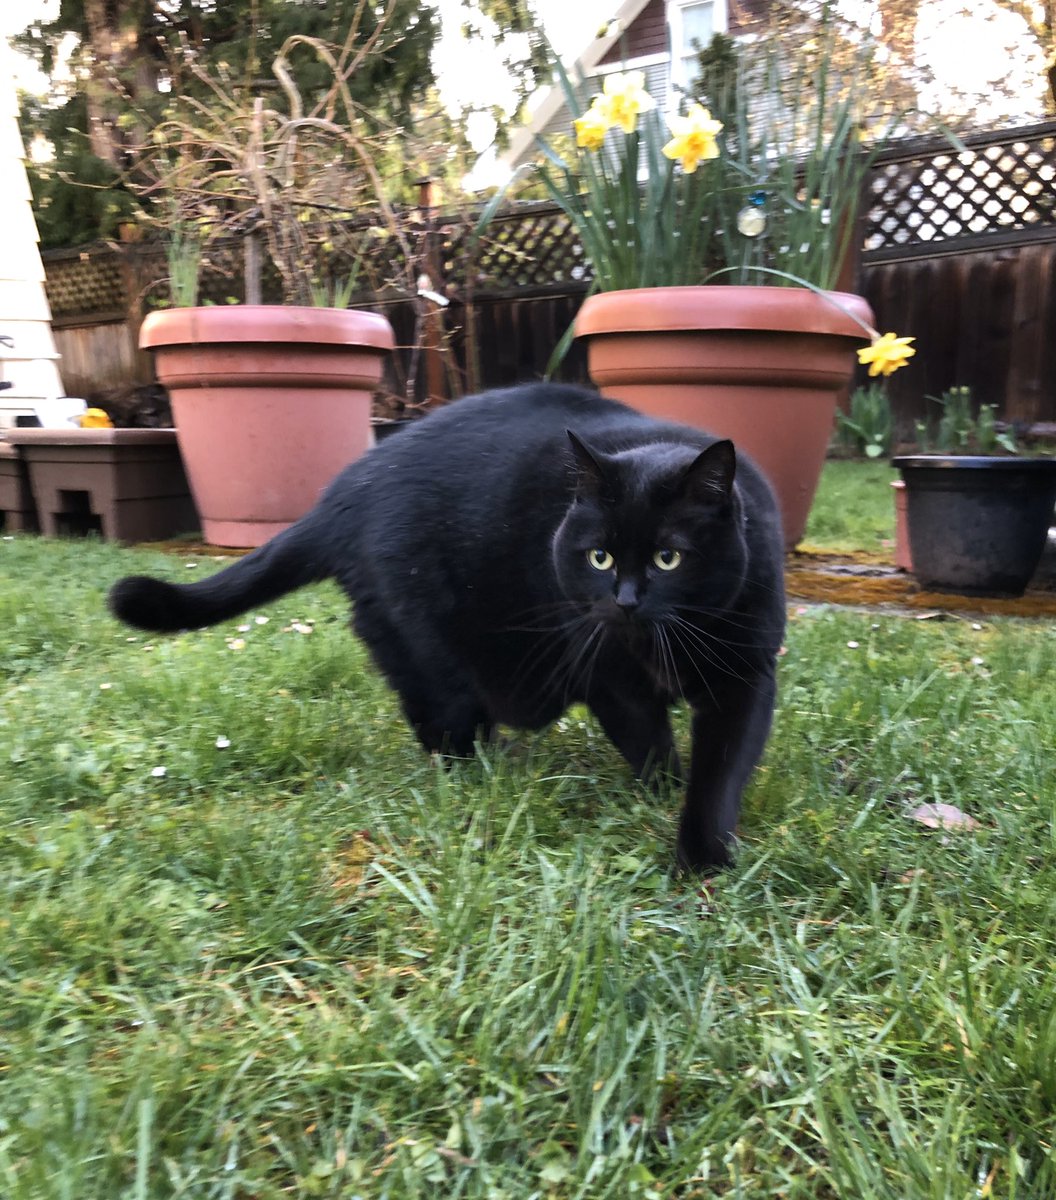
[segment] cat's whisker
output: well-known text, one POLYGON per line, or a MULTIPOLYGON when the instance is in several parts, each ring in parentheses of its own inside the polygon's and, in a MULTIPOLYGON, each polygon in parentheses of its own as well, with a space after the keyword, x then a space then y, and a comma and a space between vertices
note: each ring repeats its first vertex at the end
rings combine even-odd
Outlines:
POLYGON ((675 615, 671 624, 681 630, 690 643, 700 651, 712 665, 734 678, 743 679, 747 677, 734 669, 728 660, 721 652, 729 648, 732 652, 732 657, 738 659, 741 665, 750 671, 753 664, 731 646, 723 639, 717 639, 675 615))
POLYGON ((589 622, 580 605, 569 599, 562 599, 523 609, 518 614, 516 623, 503 626, 498 632, 506 635, 527 634, 553 635, 545 642, 532 646, 525 657, 529 660, 550 645, 555 645, 564 653, 568 641, 574 637, 577 628, 589 622))
MULTIPOLYGON (((584 694, 589 694, 593 676, 605 642, 605 626, 598 621, 585 643, 585 649, 589 651, 589 657, 586 662, 582 682, 583 686, 582 690, 584 694), (593 649, 589 650, 592 642, 593 649)), ((570 674, 569 683, 573 682, 570 674)))
POLYGON ((526 695, 542 697, 556 690, 562 692, 566 706, 572 694, 577 690, 576 685, 582 675, 591 673, 601 646, 603 626, 576 609, 576 616, 554 630, 556 635, 545 647, 534 646, 525 657, 517 671, 515 687, 520 690, 529 671, 546 661, 546 649, 554 649, 553 661, 546 673, 526 695), (588 672, 584 672, 581 666, 590 655, 588 672), (589 632, 582 636, 588 626, 589 632))
POLYGON ((662 668, 667 677, 666 689, 669 693, 678 695, 682 701, 686 703, 686 697, 671 644, 668 629, 661 623, 654 623, 653 628, 654 643, 659 647, 662 668))
POLYGON ((663 687, 667 692, 672 693, 681 687, 671 652, 669 639, 663 626, 658 623, 654 623, 651 628, 658 673, 663 687))
POLYGON ((733 641, 704 629, 692 622, 681 622, 710 643, 718 644, 725 648, 749 652, 756 651, 767 655, 774 653, 774 645, 771 640, 746 642, 733 641))
POLYGON ((519 624, 504 626, 502 632, 507 633, 542 633, 565 632, 569 623, 562 615, 566 614, 577 620, 582 618, 581 607, 571 600, 561 600, 525 609, 518 617, 519 624), (542 623, 542 618, 555 618, 552 622, 542 623), (539 623, 532 623, 535 618, 540 618, 539 623))
POLYGON ((764 634, 759 640, 734 640, 711 628, 709 623, 701 623, 686 618, 684 614, 688 610, 682 609, 671 618, 692 629, 699 636, 711 643, 719 644, 723 647, 748 652, 758 652, 765 656, 774 654, 781 644, 781 631, 775 630, 775 636, 771 637, 764 634))
POLYGON ((665 649, 662 639, 662 627, 654 622, 650 627, 653 650, 653 657, 656 663, 657 674, 660 678, 661 685, 666 691, 670 691, 670 679, 668 665, 664 653, 665 649))
MULTIPOLYGON (((762 694, 769 685, 765 682, 766 676, 760 675, 758 663, 751 662, 740 655, 736 655, 745 668, 744 672, 734 670, 728 662, 715 654, 715 645, 700 644, 698 649, 720 672, 740 681, 751 684, 752 690, 762 694)), ((681 627, 684 633, 691 636, 700 632, 682 622, 681 627)), ((720 641, 716 645, 724 650, 728 644, 724 641, 720 641)))
POLYGON ((740 680, 746 679, 752 674, 753 664, 726 644, 725 639, 717 639, 706 634, 691 624, 676 617, 673 623, 681 632, 686 643, 704 657, 709 664, 730 677, 740 680), (744 671, 735 669, 729 658, 723 653, 728 649, 732 650, 732 657, 738 660, 744 671))
POLYGON ((753 619, 750 614, 744 616, 743 620, 720 609, 708 606, 686 604, 680 602, 677 606, 677 612, 709 617, 709 623, 739 629, 746 629, 763 637, 772 636, 782 636, 784 623, 769 625, 753 619))
POLYGON ((511 693, 526 695, 531 698, 544 696, 564 680, 563 690, 567 692, 567 681, 574 667, 574 659, 580 652, 577 635, 591 622, 572 605, 574 614, 572 618, 545 631, 553 636, 531 646, 518 665, 511 681, 511 693), (529 691, 524 687, 527 678, 533 670, 540 670, 547 666, 548 658, 553 660, 543 676, 529 691))
MULTIPOLYGON (((679 628, 675 625, 668 625, 667 629, 681 648, 693 670, 702 683, 713 705, 717 702, 715 694, 707 677, 693 652, 686 644, 679 628)), ((707 661, 711 661, 709 657, 707 661)))

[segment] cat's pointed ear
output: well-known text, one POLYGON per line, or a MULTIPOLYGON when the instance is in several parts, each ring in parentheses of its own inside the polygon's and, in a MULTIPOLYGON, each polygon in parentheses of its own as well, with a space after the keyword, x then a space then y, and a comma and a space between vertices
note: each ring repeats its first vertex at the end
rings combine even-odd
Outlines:
POLYGON ((686 469, 680 482, 682 494, 690 499, 703 502, 719 499, 728 501, 731 497, 736 471, 736 455, 733 443, 726 438, 715 442, 704 450, 686 469))
POLYGON ((573 452, 577 469, 577 483, 580 491, 593 496, 599 495, 605 482, 603 470, 594 452, 571 430, 566 430, 573 452))

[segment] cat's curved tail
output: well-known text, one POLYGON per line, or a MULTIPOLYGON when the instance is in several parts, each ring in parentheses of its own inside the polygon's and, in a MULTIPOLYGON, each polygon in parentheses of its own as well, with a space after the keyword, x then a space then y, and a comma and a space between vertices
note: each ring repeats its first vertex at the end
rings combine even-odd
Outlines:
POLYGON ((250 608, 268 602, 308 584, 331 577, 332 571, 322 538, 314 537, 313 512, 257 549, 211 577, 189 584, 176 584, 148 576, 128 576, 118 581, 111 589, 107 600, 112 614, 125 623, 150 632, 175 632, 208 626, 238 616, 250 608))

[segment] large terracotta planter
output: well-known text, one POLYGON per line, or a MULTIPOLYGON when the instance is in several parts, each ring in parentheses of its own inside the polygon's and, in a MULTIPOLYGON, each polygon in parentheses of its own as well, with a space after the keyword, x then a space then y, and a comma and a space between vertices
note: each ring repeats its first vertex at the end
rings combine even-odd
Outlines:
POLYGON ((787 547, 792 548, 802 537, 833 428, 838 395, 854 374, 855 350, 869 340, 859 320, 871 326, 874 315, 861 296, 829 292, 830 299, 802 287, 718 286, 636 289, 595 294, 583 304, 576 321, 576 335, 586 339, 590 377, 602 392, 659 418, 682 422, 731 439, 763 469, 774 487, 780 505, 787 547))
POLYGON ((140 345, 154 352, 157 377, 170 393, 174 420, 205 540, 218 545, 247 547, 261 544, 307 512, 336 473, 371 447, 371 396, 380 382, 385 358, 394 345, 391 327, 382 316, 357 310, 269 306, 233 306, 176 309, 151 313, 141 326, 140 345))

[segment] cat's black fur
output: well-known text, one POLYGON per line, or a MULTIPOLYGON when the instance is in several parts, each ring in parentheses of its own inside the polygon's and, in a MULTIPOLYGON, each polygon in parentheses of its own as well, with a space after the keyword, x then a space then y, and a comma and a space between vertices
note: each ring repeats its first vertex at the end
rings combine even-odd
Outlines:
POLYGON ((339 475, 314 509, 288 530, 211 578, 183 586, 145 577, 125 577, 110 592, 112 612, 131 625, 154 631, 176 631, 217 623, 314 581, 334 577, 353 601, 354 627, 401 698, 406 715, 426 749, 465 756, 499 724, 534 729, 550 723, 575 702, 585 702, 636 774, 646 779, 659 767, 679 773, 667 709, 681 699, 692 708, 692 752, 677 849, 680 864, 698 870, 728 864, 743 790, 768 737, 775 697, 775 665, 784 627, 781 525, 770 488, 750 461, 736 460, 732 445, 686 427, 660 423, 586 390, 560 385, 528 385, 459 400, 389 438, 339 475))

